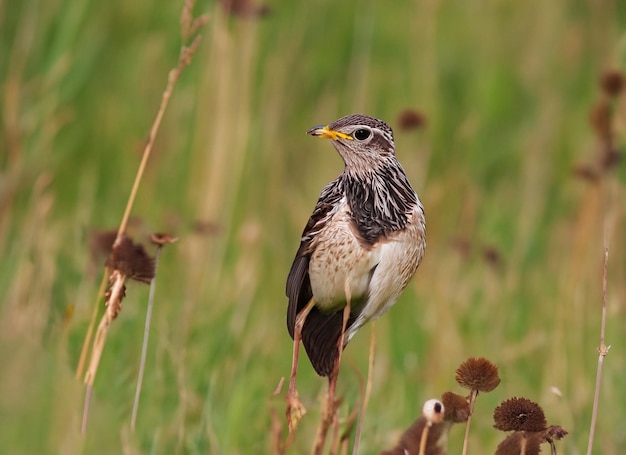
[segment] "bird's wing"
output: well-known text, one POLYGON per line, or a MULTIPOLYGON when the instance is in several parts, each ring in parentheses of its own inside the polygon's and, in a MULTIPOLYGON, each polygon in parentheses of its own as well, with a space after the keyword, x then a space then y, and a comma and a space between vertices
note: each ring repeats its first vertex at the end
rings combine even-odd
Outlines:
POLYGON ((303 231, 300 246, 294 260, 287 278, 286 289, 286 294, 289 300, 287 315, 287 324, 290 335, 293 339, 296 316, 307 304, 313 296, 309 276, 309 262, 312 251, 312 244, 315 237, 332 216, 343 196, 340 179, 338 178, 331 182, 323 189, 317 202, 316 206, 303 231))

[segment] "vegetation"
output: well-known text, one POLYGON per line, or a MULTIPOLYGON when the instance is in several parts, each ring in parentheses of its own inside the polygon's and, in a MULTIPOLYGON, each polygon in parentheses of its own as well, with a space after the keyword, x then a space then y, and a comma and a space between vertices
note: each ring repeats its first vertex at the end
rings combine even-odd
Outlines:
MULTIPOLYGON (((626 453, 625 321, 626 233, 626 164, 618 159, 625 143, 626 95, 609 93, 605 82, 626 70, 626 3, 559 0, 498 1, 274 2, 261 9, 244 1, 196 4, 196 11, 209 13, 199 48, 174 91, 139 191, 128 233, 143 244, 152 232, 166 232, 180 238, 160 253, 150 339, 136 430, 129 425, 139 363, 148 286, 129 283, 123 308, 110 329, 92 395, 87 433, 80 433, 85 387, 74 374, 100 282, 104 257, 97 254, 95 231, 118 227, 148 133, 181 46, 179 19, 182 2, 10 1, 0 1, 0 366, 0 445, 5 453, 272 454, 279 422, 285 431, 283 393, 272 396, 281 378, 289 375, 292 344, 286 330, 284 283, 304 225, 324 184, 340 172, 341 162, 330 146, 303 134, 311 127, 359 110, 389 121, 395 131, 398 155, 426 207, 428 244, 425 260, 397 305, 376 324, 377 356, 360 449, 365 455, 393 447, 404 430, 420 415, 424 401, 455 388, 454 370, 468 357, 485 356, 498 365, 502 384, 479 400, 472 421, 468 453, 493 453, 502 437, 493 427, 492 412, 503 400, 517 396, 541 403, 547 419, 570 432, 559 444, 561 453, 582 453, 588 442, 598 355, 605 245, 609 250, 606 344, 614 344, 604 364, 594 451, 606 455, 626 453), (417 129, 401 128, 401 119, 415 114, 426 122, 417 129)), ((346 348, 338 386, 343 420, 357 407, 367 372, 370 328, 365 327, 346 348)), ((326 384, 302 358, 298 388, 308 410, 289 453, 308 453, 313 441, 326 384)), ((461 453, 464 433, 457 425, 450 432, 449 453, 461 453)))

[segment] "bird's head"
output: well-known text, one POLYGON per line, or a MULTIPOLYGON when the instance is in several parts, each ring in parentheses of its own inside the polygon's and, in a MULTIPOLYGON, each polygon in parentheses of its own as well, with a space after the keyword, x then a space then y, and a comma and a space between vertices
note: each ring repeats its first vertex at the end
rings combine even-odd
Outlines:
POLYGON ((330 139, 342 158, 347 168, 355 170, 366 170, 375 168, 391 159, 395 159, 394 141, 392 129, 384 121, 361 114, 351 114, 335 121, 326 126, 317 126, 306 132, 313 136, 330 139))

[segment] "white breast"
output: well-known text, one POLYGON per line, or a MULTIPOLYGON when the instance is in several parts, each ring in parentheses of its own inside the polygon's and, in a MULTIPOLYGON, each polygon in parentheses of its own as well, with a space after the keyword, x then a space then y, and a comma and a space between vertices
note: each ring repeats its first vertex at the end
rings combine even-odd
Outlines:
POLYGON ((346 335, 346 343, 365 322, 379 317, 391 307, 405 288, 416 270, 423 255, 425 246, 425 227, 423 213, 420 207, 411 215, 406 229, 396 233, 368 248, 359 242, 352 229, 347 205, 343 199, 340 206, 326 226, 315 238, 315 243, 309 266, 309 275, 314 297, 319 308, 323 310, 338 311, 345 306, 347 293, 352 301, 363 297, 367 298, 365 305, 355 323, 351 326, 346 335))

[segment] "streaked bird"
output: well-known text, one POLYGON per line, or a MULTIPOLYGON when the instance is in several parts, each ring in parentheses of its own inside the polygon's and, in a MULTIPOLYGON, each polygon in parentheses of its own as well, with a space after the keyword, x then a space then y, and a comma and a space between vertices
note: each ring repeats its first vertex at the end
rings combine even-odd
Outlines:
POLYGON ((307 134, 331 140, 345 164, 343 172, 323 189, 313 212, 303 232, 300 244, 287 279, 286 292, 288 298, 287 325, 289 333, 294 340, 294 354, 288 401, 287 413, 300 406, 295 383, 300 339, 316 372, 322 376, 329 377, 329 399, 333 396, 342 350, 365 323, 381 316, 394 304, 413 276, 423 256, 425 248, 425 219, 422 205, 395 154, 393 132, 384 121, 361 114, 353 114, 341 118, 328 125, 312 128, 307 134))

